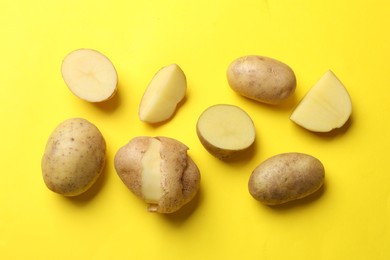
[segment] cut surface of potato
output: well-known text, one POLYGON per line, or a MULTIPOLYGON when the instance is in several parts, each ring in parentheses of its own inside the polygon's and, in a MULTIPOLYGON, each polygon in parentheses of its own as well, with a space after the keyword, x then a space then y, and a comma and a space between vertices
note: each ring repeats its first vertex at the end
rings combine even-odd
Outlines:
POLYGON ((278 60, 269 57, 256 55, 249 55, 238 58, 229 65, 227 72, 227 80, 232 90, 243 96, 266 104, 277 105, 282 103, 295 93, 296 85, 296 77, 294 71, 286 64, 278 60))
POLYGON ((139 109, 139 117, 141 121, 152 123, 158 123, 169 119, 174 113, 178 104, 184 97, 186 92, 187 86, 185 74, 177 64, 171 64, 159 70, 155 75, 148 86, 142 98, 139 109))
POLYGON ((68 54, 63 60, 61 70, 62 76, 66 84, 73 94, 82 99, 91 102, 99 102, 104 101, 110 98, 115 94, 117 87, 117 73, 112 63, 106 56, 95 50, 89 49, 78 49, 68 54))
POLYGON ((335 75, 332 71, 328 70, 322 77, 309 91, 304 97, 295 109, 290 117, 291 120, 302 127, 315 132, 328 132, 334 129, 342 127, 348 120, 352 112, 352 105, 350 96, 343 84, 335 75))
POLYGON ((240 108, 236 106, 224 104, 218 104, 210 107, 203 112, 199 118, 197 124, 197 133, 200 140, 204 147, 212 154, 219 158, 224 159, 229 158, 242 151, 247 149, 254 143, 255 137, 255 128, 252 120, 247 113, 240 108))
POLYGON ((157 204, 162 196, 163 194, 163 190, 161 185, 161 181, 162 177, 160 170, 161 160, 160 152, 161 146, 161 142, 155 138, 151 138, 149 142, 149 148, 145 152, 142 158, 142 174, 141 172, 142 180, 142 194, 144 198, 147 203, 153 203, 157 204))

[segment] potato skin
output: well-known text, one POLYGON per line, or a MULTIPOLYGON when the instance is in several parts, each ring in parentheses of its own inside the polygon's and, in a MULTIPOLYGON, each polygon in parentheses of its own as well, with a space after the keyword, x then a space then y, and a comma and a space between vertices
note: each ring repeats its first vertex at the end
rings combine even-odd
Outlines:
POLYGON ((229 66, 227 72, 227 79, 230 86, 234 91, 243 96, 260 102, 274 105, 279 104, 290 97, 295 92, 296 84, 296 78, 292 69, 287 65, 275 59, 263 56, 250 55, 241 57, 233 61, 229 66))
POLYGON ((268 205, 276 205, 299 199, 307 196, 315 192, 323 185, 325 173, 324 165, 319 160, 312 156, 301 153, 285 153, 283 154, 276 155, 266 160, 256 167, 252 173, 249 180, 248 186, 250 194, 256 199, 268 205))
POLYGON ((84 192, 90 188, 100 175, 104 167, 105 162, 106 144, 103 136, 96 126, 84 119, 80 118, 71 118, 63 122, 57 126, 50 136, 47 142, 44 154, 41 161, 42 177, 47 187, 51 190, 59 194, 66 196, 75 196, 84 192))
POLYGON ((166 137, 158 137, 140 136, 134 138, 127 144, 119 149, 114 158, 114 165, 118 175, 127 187, 138 197, 145 200, 142 193, 142 158, 148 148, 150 140, 154 138, 158 139, 161 143, 160 156, 162 160, 160 167, 162 178, 161 184, 164 192, 158 203, 159 204, 151 204, 147 207, 150 212, 165 213, 172 213, 178 210, 194 198, 200 187, 200 173, 198 168, 191 158, 187 154, 188 147, 174 139, 166 137), (174 166, 174 172, 167 170, 174 166))

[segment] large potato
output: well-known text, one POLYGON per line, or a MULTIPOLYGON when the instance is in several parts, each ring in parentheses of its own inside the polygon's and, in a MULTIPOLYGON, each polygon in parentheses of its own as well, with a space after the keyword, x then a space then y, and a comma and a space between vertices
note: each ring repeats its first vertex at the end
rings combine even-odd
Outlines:
POLYGON ((85 119, 79 118, 72 118, 63 122, 53 131, 48 140, 44 154, 42 158, 41 164, 43 180, 49 189, 65 196, 75 196, 81 194, 91 187, 101 173, 105 163, 106 142, 97 127, 85 119))
POLYGON ((115 156, 114 165, 118 175, 124 183, 134 194, 142 199, 149 204, 148 209, 151 212, 164 213, 171 213, 177 211, 194 197, 199 189, 200 183, 200 174, 196 165, 193 161, 187 154, 188 147, 175 139, 164 137, 153 137, 142 136, 133 138, 127 145, 120 148, 115 156))
POLYGON ((292 69, 287 65, 277 60, 268 57, 252 55, 238 58, 229 65, 227 72, 227 79, 230 86, 237 93, 248 98, 261 102, 269 104, 279 104, 288 98, 294 93, 296 86, 296 78, 292 69))
POLYGON ((276 205, 299 199, 307 196, 318 190, 323 184, 325 172, 324 167, 319 160, 309 155, 301 153, 284 153, 272 157, 266 160, 258 166, 254 170, 250 177, 248 185, 250 194, 256 199, 268 205, 276 205))

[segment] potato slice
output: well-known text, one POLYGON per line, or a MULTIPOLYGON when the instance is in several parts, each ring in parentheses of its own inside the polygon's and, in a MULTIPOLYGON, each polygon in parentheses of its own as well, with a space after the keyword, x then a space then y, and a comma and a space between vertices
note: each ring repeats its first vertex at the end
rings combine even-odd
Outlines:
POLYGON ((249 148, 255 142, 255 128, 252 120, 248 114, 240 108, 236 106, 224 104, 218 104, 210 107, 203 112, 199 118, 197 124, 197 134, 203 146, 212 154, 218 158, 223 159, 231 158, 249 148))
POLYGON ((91 102, 99 102, 107 100, 115 94, 117 87, 117 74, 113 65, 109 59, 98 51, 90 49, 78 49, 68 54, 63 60, 61 70, 64 81, 73 94, 82 99, 91 102))
POLYGON ((342 83, 330 69, 322 77, 305 96, 294 110, 290 118, 295 123, 311 131, 318 132, 328 132, 334 129, 342 127, 348 120, 352 112, 352 106, 351 99, 346 89, 342 83))
POLYGON ((141 121, 152 123, 158 123, 169 119, 174 113, 178 104, 185 96, 187 86, 185 74, 177 64, 171 64, 171 65, 164 67, 157 72, 148 86, 142 98, 139 109, 139 117, 141 121))

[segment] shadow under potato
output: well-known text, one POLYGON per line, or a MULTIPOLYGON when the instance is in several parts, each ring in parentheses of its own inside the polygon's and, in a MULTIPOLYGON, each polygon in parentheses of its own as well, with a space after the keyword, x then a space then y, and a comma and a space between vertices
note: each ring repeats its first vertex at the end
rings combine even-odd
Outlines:
POLYGON ((353 115, 351 115, 344 125, 342 127, 334 129, 329 132, 312 132, 315 134, 320 137, 324 138, 328 138, 331 139, 341 135, 345 134, 348 129, 352 126, 353 122, 353 115))
POLYGON ((163 218, 167 220, 173 224, 179 225, 181 224, 190 217, 197 208, 202 200, 203 198, 202 189, 201 186, 199 190, 197 193, 194 198, 177 211, 169 214, 165 214, 153 213, 154 214, 158 214, 162 216, 163 218))
POLYGON ((114 111, 120 106, 121 102, 121 95, 119 90, 120 88, 119 84, 116 91, 110 99, 101 102, 93 103, 93 105, 94 105, 98 108, 106 112, 112 112, 114 111))

